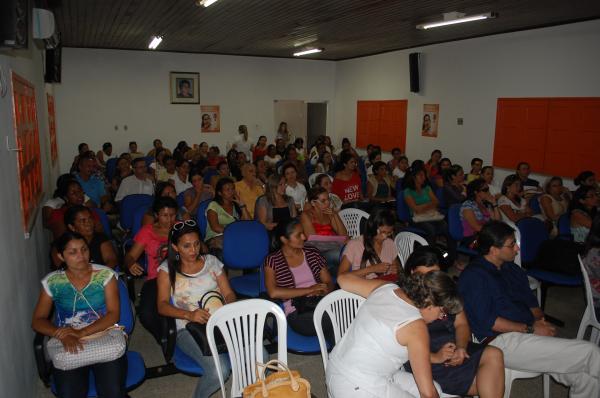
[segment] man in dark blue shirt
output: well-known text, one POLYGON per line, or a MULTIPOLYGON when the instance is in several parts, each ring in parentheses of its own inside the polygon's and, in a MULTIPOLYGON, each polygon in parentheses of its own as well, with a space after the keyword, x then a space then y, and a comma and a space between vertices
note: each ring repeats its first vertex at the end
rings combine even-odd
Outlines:
POLYGON ((519 249, 513 229, 503 222, 491 221, 482 228, 478 236, 478 246, 482 257, 475 260, 464 270, 459 279, 459 290, 464 300, 464 306, 471 328, 478 339, 486 341, 504 352, 505 368, 538 373, 548 373, 560 383, 570 386, 570 398, 600 398, 600 348, 587 341, 565 339, 553 337, 556 333, 555 328, 545 321, 543 313, 529 287, 528 278, 521 268, 513 262, 519 249))

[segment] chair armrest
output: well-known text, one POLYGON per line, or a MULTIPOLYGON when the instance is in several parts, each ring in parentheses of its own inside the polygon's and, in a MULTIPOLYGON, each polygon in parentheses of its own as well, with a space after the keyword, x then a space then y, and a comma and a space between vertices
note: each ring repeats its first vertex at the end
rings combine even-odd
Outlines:
POLYGON ((175 322, 174 318, 160 316, 161 328, 161 332, 160 343, 163 354, 167 363, 169 363, 173 356, 176 343, 177 331, 175 322))
POLYGON ((45 349, 45 336, 39 333, 36 333, 33 342, 34 354, 38 372, 39 377, 46 387, 49 387, 50 383, 50 374, 52 369, 52 365, 50 361, 46 358, 45 349))

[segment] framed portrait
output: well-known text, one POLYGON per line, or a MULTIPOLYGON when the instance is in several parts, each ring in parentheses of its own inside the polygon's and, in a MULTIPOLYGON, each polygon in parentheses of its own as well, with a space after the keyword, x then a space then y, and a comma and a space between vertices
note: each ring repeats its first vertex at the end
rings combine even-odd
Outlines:
POLYGON ((220 107, 217 105, 201 105, 200 109, 201 115, 201 133, 216 133, 220 132, 220 107))
POLYGON ((170 94, 171 104, 199 104, 200 100, 199 91, 199 73, 183 72, 170 72, 170 94))

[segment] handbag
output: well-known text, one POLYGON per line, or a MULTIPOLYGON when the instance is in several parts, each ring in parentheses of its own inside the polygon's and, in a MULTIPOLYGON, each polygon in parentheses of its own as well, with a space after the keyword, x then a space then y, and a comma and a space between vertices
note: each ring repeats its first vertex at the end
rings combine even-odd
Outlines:
POLYGON ((257 382, 244 388, 243 393, 243 398, 311 398, 311 393, 310 384, 307 379, 302 378, 299 372, 294 370, 290 370, 284 363, 276 360, 272 360, 264 364, 258 363, 256 368, 257 382), (265 378, 265 372, 268 368, 276 371, 265 378))
POLYGON ((303 296, 305 297, 298 297, 291 299, 291 303, 293 307, 295 307, 298 314, 309 312, 314 312, 318 304, 323 297, 324 296, 313 296, 309 297, 303 296))
MULTIPOLYGON (((186 325, 186 329, 192 336, 205 356, 210 356, 212 353, 209 346, 207 337, 206 324, 202 324, 197 322, 188 322, 186 325)), ((222 295, 217 291, 210 291, 205 293, 198 302, 199 308, 207 311, 212 314, 224 305, 225 301, 222 295)), ((215 329, 215 342, 219 353, 227 353, 227 348, 224 339, 219 329, 215 329)))
POLYGON ((123 326, 115 325, 104 330, 84 337, 80 339, 84 348, 76 353, 71 353, 66 350, 60 340, 54 337, 48 340, 46 347, 49 356, 55 368, 62 370, 70 370, 97 363, 109 362, 120 358, 126 352, 126 336, 123 326))
POLYGON ((439 212, 440 211, 434 210, 430 210, 426 212, 418 214, 414 214, 412 218, 413 222, 417 223, 421 222, 440 221, 444 219, 444 215, 439 212))

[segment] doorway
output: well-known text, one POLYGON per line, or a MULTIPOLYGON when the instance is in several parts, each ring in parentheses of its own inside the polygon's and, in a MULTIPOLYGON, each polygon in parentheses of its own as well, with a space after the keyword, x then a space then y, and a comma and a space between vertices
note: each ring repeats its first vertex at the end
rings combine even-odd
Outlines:
POLYGON ((281 121, 285 121, 292 136, 291 144, 295 138, 302 138, 304 141, 304 146, 306 150, 314 143, 319 135, 325 135, 327 131, 327 102, 310 102, 299 100, 274 100, 274 131, 276 131, 281 121))

